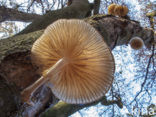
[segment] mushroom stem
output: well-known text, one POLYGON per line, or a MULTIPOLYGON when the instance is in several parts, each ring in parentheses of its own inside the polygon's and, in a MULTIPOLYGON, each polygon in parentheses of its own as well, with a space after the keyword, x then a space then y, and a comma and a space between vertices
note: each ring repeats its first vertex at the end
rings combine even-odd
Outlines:
MULTIPOLYGON (((34 83, 30 86, 25 89, 21 92, 22 101, 27 103, 28 104, 32 105, 33 103, 32 104, 31 100, 29 100, 30 98, 37 89, 48 82, 50 80, 52 80, 53 82, 52 76, 57 75, 55 74, 59 73, 60 69, 66 64, 66 60, 64 60, 63 58, 59 60, 49 69, 48 69, 46 74, 43 78, 43 76, 40 78, 34 83)), ((53 80, 56 81, 56 79, 53 80)))

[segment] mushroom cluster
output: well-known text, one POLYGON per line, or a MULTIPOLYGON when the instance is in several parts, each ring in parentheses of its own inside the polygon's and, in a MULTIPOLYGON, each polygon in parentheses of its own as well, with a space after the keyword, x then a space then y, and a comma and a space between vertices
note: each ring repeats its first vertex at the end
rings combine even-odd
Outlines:
POLYGON ((42 84, 51 83, 51 89, 54 95, 60 99, 68 103, 76 104, 80 104, 89 103, 97 100, 104 96, 111 86, 114 78, 115 65, 113 56, 108 46, 104 41, 102 37, 91 25, 87 23, 82 20, 72 19, 69 20, 63 19, 56 21, 47 27, 44 32, 42 36, 34 43, 31 51, 32 55, 32 59, 35 64, 40 67, 42 72, 42 76, 39 80, 41 83, 36 84, 37 80, 28 90, 24 92, 33 92, 30 88, 34 89, 38 88, 39 84, 44 85, 42 84))
POLYGON ((126 16, 127 15, 129 11, 127 7, 128 6, 123 5, 119 5, 114 3, 112 5, 111 3, 108 7, 108 14, 117 16, 122 17, 126 16))

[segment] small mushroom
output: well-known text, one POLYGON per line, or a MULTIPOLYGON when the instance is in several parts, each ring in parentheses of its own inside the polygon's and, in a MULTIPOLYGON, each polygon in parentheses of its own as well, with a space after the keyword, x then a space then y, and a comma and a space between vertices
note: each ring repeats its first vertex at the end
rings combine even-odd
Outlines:
POLYGON ((112 3, 114 4, 110 4, 108 7, 108 14, 113 15, 120 16, 118 17, 123 17, 127 15, 129 11, 127 7, 128 6, 123 5, 119 5, 112 3))
POLYGON ((116 15, 115 14, 114 10, 117 5, 114 3, 113 3, 109 5, 108 8, 108 14, 112 15, 116 15))
MULTIPOLYGON (((80 104, 89 103, 97 100, 104 96, 111 86, 114 78, 115 65, 113 56, 109 48, 105 42, 100 34, 90 25, 82 20, 72 19, 71 20, 61 19, 48 26, 41 37, 34 43, 31 51, 32 53, 32 58, 33 62, 41 68, 42 73, 43 77, 41 77, 42 81, 41 85, 37 85, 35 86, 36 82, 29 88, 29 92, 35 91, 30 89, 33 87, 37 88, 40 86, 47 83, 52 85, 51 89, 54 95, 60 99, 68 103, 76 104, 80 104)), ((32 94, 28 93, 30 94, 25 94, 30 96, 32 94)), ((28 98, 24 101, 29 100, 28 98)))
POLYGON ((132 37, 134 38, 130 39, 130 44, 131 48, 135 49, 136 50, 141 49, 142 48, 144 44, 143 40, 139 37, 132 37))
POLYGON ((121 5, 116 5, 116 7, 114 9, 114 14, 121 17, 126 16, 128 12, 128 10, 127 6, 121 5))
POLYGON ((126 16, 128 14, 129 10, 127 6, 123 5, 122 8, 123 6, 123 14, 120 16, 126 16))

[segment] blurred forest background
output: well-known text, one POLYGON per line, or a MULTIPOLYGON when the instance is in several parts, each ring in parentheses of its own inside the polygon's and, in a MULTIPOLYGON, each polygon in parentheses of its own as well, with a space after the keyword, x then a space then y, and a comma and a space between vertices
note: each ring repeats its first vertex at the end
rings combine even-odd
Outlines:
MULTIPOLYGON (((87 107, 71 115, 71 117, 135 117, 139 116, 146 117, 151 117, 156 115, 156 54, 155 56, 156 51, 154 45, 149 48, 144 47, 139 50, 132 50, 128 43, 124 45, 115 47, 112 52, 115 58, 116 67, 115 78, 114 82, 110 91, 106 95, 108 100, 120 100, 121 104, 116 104, 104 105, 101 103, 93 106, 87 107)), ((47 13, 52 10, 63 9, 61 8, 67 7, 68 0, 0 0, 0 39, 4 39, 12 36, 24 29, 28 25, 34 20, 40 18, 42 15, 47 13)), ((114 3, 122 5, 126 5, 129 9, 128 15, 132 21, 133 20, 140 22, 141 26, 144 27, 151 28, 151 23, 149 17, 146 15, 151 12, 156 11, 156 1, 152 0, 94 0, 100 5, 99 14, 107 14, 107 9, 110 4, 114 3)), ((154 22, 154 29, 156 26, 155 24, 156 20, 156 16, 153 20, 154 22)), ((95 1, 93 0, 88 1, 92 3, 95 1)), ((94 15, 94 12, 91 13, 94 15)))

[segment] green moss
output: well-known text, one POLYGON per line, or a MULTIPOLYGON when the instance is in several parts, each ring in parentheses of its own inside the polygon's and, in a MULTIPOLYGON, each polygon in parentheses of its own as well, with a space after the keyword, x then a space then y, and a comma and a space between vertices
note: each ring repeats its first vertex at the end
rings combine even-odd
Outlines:
POLYGON ((148 17, 152 17, 156 16, 156 10, 151 12, 150 12, 145 15, 148 17))
POLYGON ((2 59, 8 55, 11 54, 18 52, 23 52, 27 51, 31 49, 32 45, 37 38, 39 38, 39 37, 43 32, 43 30, 39 31, 38 31, 31 33, 23 35, 15 36, 16 37, 11 37, 7 39, 0 40, 0 64, 2 60, 2 59))
POLYGON ((67 103, 60 101, 62 102, 57 103, 56 105, 49 109, 47 110, 49 111, 43 112, 45 113, 40 116, 42 117, 66 117, 72 113, 74 112, 72 112, 73 108, 77 105, 69 104, 67 104, 67 103))
POLYGON ((70 115, 83 108, 86 107, 92 106, 98 104, 100 102, 105 100, 107 104, 107 102, 106 98, 104 95, 102 98, 94 102, 87 104, 69 104, 61 101, 57 103, 57 104, 50 108, 45 112, 42 114, 41 113, 41 117, 68 117, 70 115))

